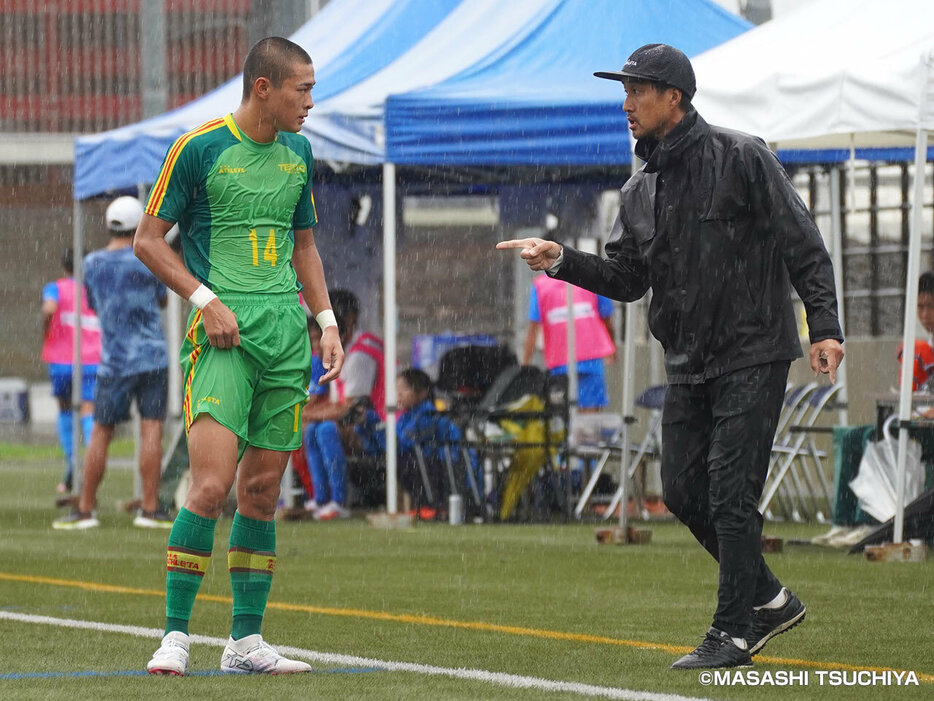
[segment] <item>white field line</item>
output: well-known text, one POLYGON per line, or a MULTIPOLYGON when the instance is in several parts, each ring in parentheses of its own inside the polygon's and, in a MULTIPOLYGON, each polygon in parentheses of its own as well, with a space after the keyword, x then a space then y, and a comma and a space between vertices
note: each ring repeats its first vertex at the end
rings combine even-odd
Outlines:
MULTIPOLYGON (((705 701, 694 697, 593 685, 579 682, 568 682, 475 669, 452 668, 405 662, 396 662, 356 656, 321 652, 289 646, 276 646, 280 652, 290 656, 327 664, 366 667, 433 676, 440 676, 484 682, 505 687, 574 693, 586 696, 633 701, 705 701)), ((41 616, 0 611, 0 619, 43 625, 117 633, 159 640, 163 637, 163 629, 111 624, 99 622, 41 616)), ((226 645, 227 639, 192 634, 191 642, 222 647, 226 645)))

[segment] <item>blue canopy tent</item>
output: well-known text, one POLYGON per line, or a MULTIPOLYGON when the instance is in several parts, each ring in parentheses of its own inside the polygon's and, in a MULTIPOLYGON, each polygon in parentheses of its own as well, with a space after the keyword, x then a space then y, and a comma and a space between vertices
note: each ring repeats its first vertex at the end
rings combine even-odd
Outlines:
POLYGON ((591 0, 585 3, 559 0, 516 40, 460 74, 432 87, 389 96, 386 105, 386 160, 399 165, 615 165, 631 163, 631 148, 627 140, 628 126, 621 108, 623 95, 619 83, 593 78, 594 70, 617 69, 635 48, 649 42, 670 43, 693 56, 740 34, 751 25, 708 0, 591 0))
MULTIPOLYGON (((556 0, 510 42, 466 70, 438 84, 421 89, 391 94, 385 103, 386 161, 383 179, 385 203, 395 202, 395 164, 414 166, 529 166, 538 167, 616 166, 632 163, 627 120, 622 110, 623 92, 619 83, 594 78, 593 71, 619 68, 635 48, 650 42, 672 43, 691 57, 745 32, 752 25, 708 0, 556 0)), ((387 313, 385 329, 387 348, 395 348, 393 255, 395 218, 384 216, 384 281, 387 313)), ((623 400, 624 412, 632 403, 632 329, 627 322, 623 400)), ((570 395, 575 398, 576 374, 570 363, 570 395)), ((623 455, 628 454, 628 432, 624 436, 623 455)), ((622 473, 629 471, 623 460, 622 473)))

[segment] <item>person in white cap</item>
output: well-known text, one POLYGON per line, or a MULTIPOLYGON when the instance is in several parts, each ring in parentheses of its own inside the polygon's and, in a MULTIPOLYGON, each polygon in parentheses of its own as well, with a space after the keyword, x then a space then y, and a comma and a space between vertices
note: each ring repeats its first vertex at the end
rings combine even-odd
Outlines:
POLYGON ((139 199, 122 195, 108 206, 105 217, 110 239, 107 247, 86 256, 84 264, 88 304, 98 314, 102 335, 102 356, 98 371, 94 410, 94 424, 83 467, 83 478, 78 503, 72 513, 54 521, 53 528, 60 530, 80 530, 97 527, 96 494, 105 472, 107 452, 117 425, 129 419, 130 402, 135 399, 141 419, 140 432, 139 468, 142 486, 141 506, 133 525, 145 528, 171 528, 172 520, 159 504, 158 497, 161 463, 161 439, 167 404, 167 379, 168 355, 160 314, 167 301, 167 289, 133 253, 132 245, 134 233, 141 219, 143 210, 139 199))

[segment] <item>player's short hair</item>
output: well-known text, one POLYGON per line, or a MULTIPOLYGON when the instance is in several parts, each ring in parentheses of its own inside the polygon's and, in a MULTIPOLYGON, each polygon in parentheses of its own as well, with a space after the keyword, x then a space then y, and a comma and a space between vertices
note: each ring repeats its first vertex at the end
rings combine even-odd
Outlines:
POLYGON ((250 50, 245 60, 243 68, 243 99, 247 99, 251 93, 253 85, 258 78, 263 77, 268 78, 274 87, 280 87, 285 79, 293 75, 293 67, 296 63, 311 64, 312 60, 307 52, 299 45, 287 39, 276 36, 260 39, 250 50))
POLYGON ((925 272, 920 276, 919 281, 918 292, 923 293, 934 294, 934 272, 925 272))
POLYGON ((360 302, 356 295, 351 291, 344 289, 336 289, 329 293, 332 308, 336 318, 338 326, 342 333, 347 327, 348 320, 352 315, 355 319, 359 316, 360 308, 360 302))

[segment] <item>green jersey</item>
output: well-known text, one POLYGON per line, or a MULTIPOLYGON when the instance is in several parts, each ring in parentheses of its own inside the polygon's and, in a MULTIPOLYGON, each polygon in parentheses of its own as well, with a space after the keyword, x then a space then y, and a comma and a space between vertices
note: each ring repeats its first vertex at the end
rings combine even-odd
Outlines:
POLYGON ((284 293, 298 290, 297 278, 291 263, 295 229, 306 229, 318 224, 311 183, 314 162, 309 142, 299 134, 279 132, 274 142, 264 144, 255 142, 239 130, 232 116, 213 120, 181 136, 168 151, 158 178, 151 191, 145 212, 162 220, 178 223, 186 265, 194 277, 217 293, 284 293))

